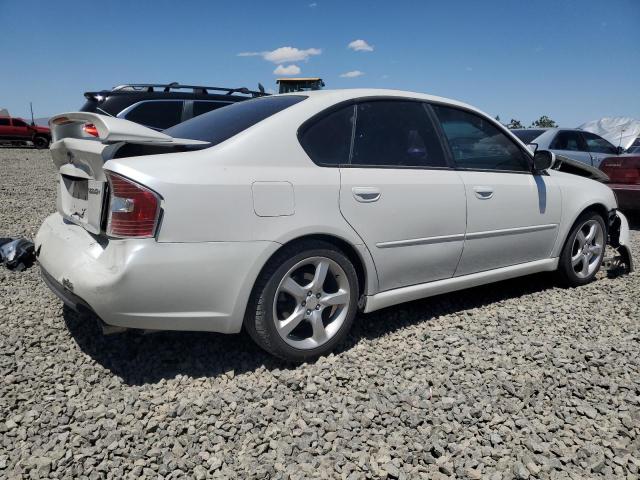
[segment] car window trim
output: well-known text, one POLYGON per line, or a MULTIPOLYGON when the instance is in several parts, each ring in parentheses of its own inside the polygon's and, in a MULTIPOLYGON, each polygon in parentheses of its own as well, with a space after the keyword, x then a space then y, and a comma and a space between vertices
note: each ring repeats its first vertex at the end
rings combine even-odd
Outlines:
POLYGON ((424 102, 425 108, 432 122, 437 133, 438 138, 442 149, 445 155, 446 162, 450 169, 455 170, 457 169, 453 155, 445 133, 439 120, 430 102, 424 102))
MULTIPOLYGON (((341 164, 337 165, 330 165, 331 167, 338 168, 353 168, 380 169, 387 169, 410 170, 439 170, 451 171, 455 170, 447 166, 437 167, 439 166, 422 166, 400 165, 380 165, 358 164, 341 164)), ((318 164, 316 165, 329 167, 329 165, 320 165, 318 164)))
POLYGON ((455 164, 455 159, 449 145, 448 140, 439 119, 437 123, 438 127, 441 131, 442 139, 446 144, 446 152, 450 155, 450 159, 454 166, 452 169, 458 171, 488 172, 509 173, 524 174, 533 175, 533 154, 526 148, 523 149, 518 143, 513 140, 510 135, 514 135, 499 122, 488 116, 482 115, 471 109, 449 103, 436 101, 427 101, 434 115, 437 119, 437 115, 433 110, 432 105, 439 105, 444 107, 456 109, 490 121, 495 126, 523 153, 528 164, 529 170, 489 169, 474 168, 464 167, 460 167, 455 164))
POLYGON ((193 107, 194 105, 193 100, 184 100, 182 112, 181 117, 181 122, 183 122, 194 117, 193 112, 194 111, 193 107))

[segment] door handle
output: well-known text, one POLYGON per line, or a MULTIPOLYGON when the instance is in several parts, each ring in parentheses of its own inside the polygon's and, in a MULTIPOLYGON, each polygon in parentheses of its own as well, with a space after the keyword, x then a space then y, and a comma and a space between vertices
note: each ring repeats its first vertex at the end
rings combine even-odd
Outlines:
POLYGON ((353 187, 352 192, 354 196, 357 201, 363 203, 367 203, 376 202, 381 197, 381 193, 378 188, 374 187, 353 187))
POLYGON ((491 187, 481 186, 477 186, 473 188, 473 189, 475 193, 476 197, 483 200, 490 199, 493 197, 494 191, 491 187))

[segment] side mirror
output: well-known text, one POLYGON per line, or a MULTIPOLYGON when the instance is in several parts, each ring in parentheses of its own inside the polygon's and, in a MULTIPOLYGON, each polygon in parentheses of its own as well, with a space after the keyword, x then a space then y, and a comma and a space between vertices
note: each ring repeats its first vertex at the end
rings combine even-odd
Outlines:
POLYGON ((619 155, 624 153, 625 151, 625 149, 623 147, 619 146, 616 149, 616 153, 619 155))
POLYGON ((556 158, 554 153, 550 151, 546 150, 539 150, 534 154, 533 163, 533 169, 534 173, 539 173, 547 170, 552 167, 555 162, 556 158))

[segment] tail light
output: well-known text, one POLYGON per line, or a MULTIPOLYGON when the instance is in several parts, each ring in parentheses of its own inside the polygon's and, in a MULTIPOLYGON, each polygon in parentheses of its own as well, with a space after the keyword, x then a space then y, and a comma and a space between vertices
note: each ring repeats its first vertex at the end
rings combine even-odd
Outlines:
POLYGON ((133 181, 112 172, 105 171, 110 187, 109 207, 107 225, 107 234, 114 237, 125 238, 146 238, 154 236, 158 220, 160 208, 160 199, 158 195, 149 189, 133 181))
POLYGON ((83 131, 87 134, 95 137, 99 137, 99 134, 97 128, 94 124, 90 123, 88 123, 83 126, 83 131))
POLYGON ((640 184, 640 157, 633 157, 614 157, 606 159, 600 164, 600 169, 609 176, 611 183, 640 184))

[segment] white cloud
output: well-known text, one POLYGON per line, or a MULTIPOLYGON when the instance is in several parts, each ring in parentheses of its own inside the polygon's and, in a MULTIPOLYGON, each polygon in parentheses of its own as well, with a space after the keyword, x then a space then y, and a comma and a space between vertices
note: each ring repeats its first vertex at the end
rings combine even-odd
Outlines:
POLYGON ((295 75, 300 74, 301 70, 297 65, 292 64, 287 66, 279 65, 276 68, 273 72, 273 74, 278 75, 295 75))
POLYGON ((368 44, 365 40, 359 39, 353 41, 348 44, 348 48, 349 48, 355 51, 371 51, 375 50, 373 46, 368 44))
POLYGON ((305 50, 301 50, 294 47, 281 47, 270 52, 265 52, 263 56, 264 60, 270 61, 277 64, 298 61, 306 61, 311 56, 317 55, 321 54, 321 50, 316 48, 310 48, 305 50))
POLYGON ((365 74, 364 72, 358 70, 355 70, 351 71, 341 74, 340 77, 345 78, 354 78, 359 77, 365 74))
POLYGON ((317 3, 315 2, 313 2, 308 5, 310 6, 308 7, 313 8, 317 7, 317 3))
POLYGON ((264 59, 275 64, 279 64, 300 61, 306 61, 312 56, 321 54, 323 50, 315 48, 311 48, 303 50, 294 47, 286 46, 275 49, 274 51, 252 52, 242 52, 237 55, 241 57, 260 56, 264 59))

